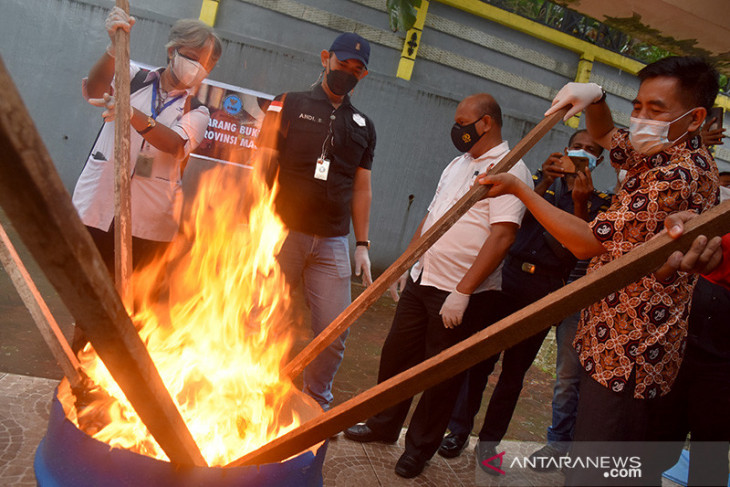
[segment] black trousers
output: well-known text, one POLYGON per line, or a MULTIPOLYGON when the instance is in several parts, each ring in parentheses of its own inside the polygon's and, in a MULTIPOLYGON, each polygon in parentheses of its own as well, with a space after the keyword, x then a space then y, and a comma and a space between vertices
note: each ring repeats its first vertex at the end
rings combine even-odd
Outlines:
MULTIPOLYGON (((150 262, 156 257, 162 254, 170 244, 170 242, 155 241, 133 237, 132 242, 133 266, 135 269, 140 268, 150 262)), ((112 222, 111 230, 107 232, 93 227, 86 227, 90 234, 106 265, 109 272, 113 276, 115 271, 114 248, 114 223, 112 222)))
POLYGON ((678 458, 671 453, 676 450, 677 444, 672 442, 673 432, 668 426, 674 420, 671 400, 666 396, 653 399, 637 399, 633 397, 635 382, 635 370, 631 375, 624 391, 617 393, 595 381, 587 372, 581 371, 580 393, 574 438, 569 455, 574 458, 617 457, 629 458, 636 457, 640 459, 641 476, 630 478, 608 478, 604 470, 593 468, 571 468, 566 470, 566 485, 575 486, 625 485, 630 486, 639 485, 660 486, 662 472, 672 466, 678 458))
MULTIPOLYGON (((132 237, 132 252, 133 268, 138 269, 142 267, 164 253, 171 242, 161 242, 132 237)), ((114 280, 115 268, 114 237, 114 222, 112 222, 111 230, 108 232, 92 227, 86 227, 100 253, 110 275, 114 280)), ((88 341, 85 335, 81 330, 79 326, 75 326, 72 342, 72 350, 76 353, 83 349, 88 341)), ((154 290, 154 294, 158 297, 165 295, 167 288, 165 280, 161 275, 159 286, 154 290)))
POLYGON ((689 486, 726 485, 729 473, 728 456, 730 437, 730 361, 711 356, 690 344, 687 349, 678 377, 668 397, 671 409, 670 420, 666 426, 667 429, 672 429, 676 447, 669 459, 670 466, 677 460, 689 432, 691 440, 690 447, 689 486))
MULTIPOLYGON (((503 353, 502 370, 488 405, 484 422, 479 434, 480 441, 486 441, 498 444, 505 435, 521 392, 525 375, 535 358, 549 330, 548 326, 544 330, 524 340, 503 353)), ((457 402, 452 413, 448 428, 454 434, 466 437, 472 430, 474 418, 480 407, 482 398, 489 376, 493 371, 500 353, 467 370, 457 402)), ((562 286, 564 282, 562 278, 556 276, 536 275, 526 273, 516 266, 505 263, 503 270, 503 287, 506 315, 518 311, 562 286)))
MULTIPOLYGON (((549 330, 549 327, 504 352, 502 362, 502 370, 489 402, 483 424, 479 434, 480 441, 486 441, 498 444, 506 433, 522 389, 525 374, 532 364, 549 330)), ((467 438, 473 427, 474 418, 479 410, 489 376, 493 371, 500 354, 498 354, 480 363, 467 371, 453 412, 448 427, 451 433, 467 438)))
MULTIPOLYGON (((451 329, 445 327, 439 312, 449 293, 436 288, 415 283, 409 278, 398 304, 391 329, 385 341, 381 355, 378 384, 394 376, 456 344, 476 331, 492 323, 501 316, 502 294, 498 291, 488 291, 472 295, 461 325, 451 329)), ((425 460, 432 457, 440 445, 460 386, 462 373, 423 392, 410 423, 406 437, 406 452, 414 457, 425 460)), ((410 408, 412 397, 372 417, 366 423, 372 430, 389 437, 397 438, 410 408)))

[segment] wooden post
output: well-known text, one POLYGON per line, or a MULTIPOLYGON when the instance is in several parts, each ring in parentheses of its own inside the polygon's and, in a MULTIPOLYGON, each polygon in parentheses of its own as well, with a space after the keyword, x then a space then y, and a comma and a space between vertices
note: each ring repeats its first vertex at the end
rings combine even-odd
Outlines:
MULTIPOLYGON (((127 308, 131 310, 132 304, 132 293, 130 287, 132 271, 131 195, 130 142, 130 83, 129 68, 130 64, 129 33, 118 28, 115 32, 115 41, 114 45, 115 63, 114 93, 115 99, 115 141, 114 150, 115 172, 114 190, 115 206, 114 232, 115 238, 115 280, 118 292, 127 308)), ((129 0, 116 0, 116 6, 129 13, 129 0)))
MULTIPOLYGON (((407 248, 405 252, 362 293, 324 330, 317 336, 284 368, 283 373, 293 378, 299 375, 310 362, 349 327, 366 310, 408 269, 465 213, 478 201, 486 196, 489 187, 476 184, 417 240, 407 248)), ((504 158, 488 172, 494 174, 507 171, 529 151, 567 112, 568 108, 564 108, 539 122, 504 158)))
POLYGON ((135 329, 110 279, 104 263, 87 230, 82 223, 23 102, 0 57, 0 153, 4 156, 0 168, 0 203, 21 238, 52 284, 110 372, 154 438, 172 461, 181 464, 205 465, 205 461, 162 381, 143 343, 135 329))
POLYGON ((80 365, 58 325, 22 262, 3 227, 0 224, 0 260, 19 294, 49 349, 73 388, 77 388, 83 385, 83 379, 79 372, 80 365))
POLYGON ((344 429, 447 379, 516 344, 615 291, 620 289, 658 268, 673 251, 689 249, 694 238, 701 234, 710 237, 730 233, 730 200, 685 224, 684 235, 675 241, 665 234, 649 241, 631 252, 490 326, 458 344, 370 389, 233 462, 229 466, 253 465, 280 461, 317 443, 344 429))

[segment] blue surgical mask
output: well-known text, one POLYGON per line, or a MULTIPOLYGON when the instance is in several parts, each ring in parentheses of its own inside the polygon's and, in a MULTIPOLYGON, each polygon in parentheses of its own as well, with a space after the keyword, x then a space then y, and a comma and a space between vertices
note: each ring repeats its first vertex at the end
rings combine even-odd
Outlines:
POLYGON ((593 171, 597 165, 598 158, 592 154, 588 152, 583 149, 577 150, 569 150, 567 155, 577 157, 584 157, 588 159, 588 167, 590 171, 593 171))

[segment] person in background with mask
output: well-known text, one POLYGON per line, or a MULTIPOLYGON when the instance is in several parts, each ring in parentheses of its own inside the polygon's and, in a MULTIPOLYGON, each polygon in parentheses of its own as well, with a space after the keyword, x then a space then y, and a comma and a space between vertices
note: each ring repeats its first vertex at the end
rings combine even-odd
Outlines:
MULTIPOLYGON (((505 295, 505 303, 512 314, 563 286, 576 266, 577 259, 548 233, 532 215, 526 214, 515 240, 509 251, 502 271, 502 289, 505 295)), ((536 192, 552 205, 586 220, 594 218, 598 211, 605 211, 610 204, 610 196, 594 190, 590 173, 603 159, 603 148, 594 141, 586 130, 578 130, 571 136, 564 151, 551 154, 533 177, 536 192), (570 167, 570 157, 587 164, 581 168, 570 167)), ((479 437, 477 452, 478 463, 486 473, 499 475, 499 471, 481 463, 485 460, 497 456, 496 448, 506 433, 521 391, 525 374, 533 362, 550 327, 504 351, 499 379, 491 396, 479 437)), ((445 437, 438 452, 442 457, 451 458, 458 456, 468 443, 475 416, 479 409, 488 378, 501 354, 496 354, 468 371, 449 424, 450 433, 445 437)), ((577 372, 577 358, 570 356, 563 358, 560 354, 569 355, 577 321, 566 321, 557 328, 558 342, 565 342, 564 348, 559 345, 558 370, 566 369, 561 375, 574 376, 577 372)), ((549 436, 554 443, 569 440, 570 427, 561 424, 561 432, 566 429, 568 434, 549 436)), ((489 464, 497 468, 500 460, 495 458, 489 464)), ((577 391, 574 392, 572 409, 577 403, 577 391)))
MULTIPOLYGON (((171 28, 166 49, 168 64, 164 67, 149 71, 130 63, 130 84, 131 126, 130 137, 131 195, 131 228, 133 239, 133 259, 135 267, 143 264, 162 252, 177 233, 182 202, 182 165, 191 151, 202 141, 209 119, 209 110, 191 95, 216 64, 221 54, 221 42, 209 26, 198 20, 184 19, 176 22, 171 28)), ((81 84, 83 95, 92 105, 106 108, 103 114, 105 122, 95 142, 74 190, 73 202, 82 220, 87 227, 110 271, 114 273, 114 129, 115 107, 112 83, 114 75, 113 45, 111 43, 81 84)), ((131 30, 136 20, 115 6, 107 17, 105 25, 113 44, 116 29, 131 30)))
MULTIPOLYGON (((490 196, 509 194, 517 195, 546 229, 579 258, 593 257, 588 272, 592 272, 637 247, 660 232, 667 215, 684 210, 704 211, 715 205, 718 192, 718 173, 714 160, 702 143, 698 132, 718 93, 718 73, 706 61, 695 57, 668 57, 646 66, 638 74, 641 83, 634 104, 629 130, 615 128, 603 88, 593 83, 569 83, 559 91, 546 115, 572 104, 565 120, 581 110, 585 112, 587 129, 593 138, 609 152, 612 163, 627 170, 627 176, 611 207, 589 223, 554 207, 509 175, 482 176, 478 182, 492 185, 490 196)), ((583 311, 574 344, 584 371, 581 378, 578 410, 571 456, 640 456, 642 479, 630 478, 630 485, 658 485, 662 471, 669 467, 659 448, 646 442, 672 439, 666 397, 675 382, 682 358, 687 331, 688 308, 696 276, 674 273, 662 280, 650 274, 594 303, 583 311)), ((566 485, 601 485, 608 482, 601 469, 578 467, 566 471, 566 485)))
MULTIPOLYGON (((502 262, 515 237, 524 213, 524 207, 516 197, 509 196, 478 202, 461 217, 420 259, 407 274, 407 281, 399 300, 391 329, 383 346, 378 377, 380 383, 437 354, 502 317, 503 296, 500 292, 502 262)), ((500 107, 490 94, 477 94, 465 98, 457 107, 450 138, 461 153, 443 171, 428 212, 415 232, 412 242, 425 232, 471 188, 478 175, 500 161, 509 151, 508 143, 501 136, 502 119, 500 107)), ((462 380, 463 373, 425 391, 419 401, 406 434, 405 451, 396 463, 395 473, 409 479, 420 474, 428 460, 436 453, 446 429, 462 380)), ((392 443, 398 439, 411 403, 409 399, 368 419, 366 423, 353 426, 345 431, 345 437, 358 442, 378 441, 392 443)), ((508 172, 527 185, 532 186, 531 175, 521 159, 508 172)))
MULTIPOLYGON (((372 284, 368 239, 371 193, 371 171, 376 141, 375 129, 371 120, 352 105, 349 94, 366 75, 370 52, 369 42, 355 33, 343 33, 336 38, 329 49, 320 52, 324 78, 309 91, 285 93, 276 97, 268 108, 257 143, 259 147, 257 166, 272 182, 275 176, 278 187, 275 203, 276 210, 289 232, 277 258, 291 288, 303 281, 305 299, 311 311, 311 328, 316 337, 351 303, 350 284, 351 273, 348 238, 351 220, 356 240, 355 257, 356 276, 362 274, 363 286, 372 284)), ((332 383, 343 357, 348 329, 305 368, 303 375, 303 391, 313 397, 326 411, 333 399, 332 383)))

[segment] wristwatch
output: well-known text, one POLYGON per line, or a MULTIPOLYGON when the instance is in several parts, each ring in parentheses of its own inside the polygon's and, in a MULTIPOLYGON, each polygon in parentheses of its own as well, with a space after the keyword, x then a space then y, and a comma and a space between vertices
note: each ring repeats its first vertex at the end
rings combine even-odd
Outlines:
POLYGON ((156 126, 156 122, 155 119, 148 115, 147 120, 147 124, 143 129, 139 130, 138 129, 138 133, 143 135, 149 131, 156 126))
POLYGON ((368 240, 366 241, 356 241, 356 246, 364 246, 369 249, 370 247, 370 241, 368 240))

